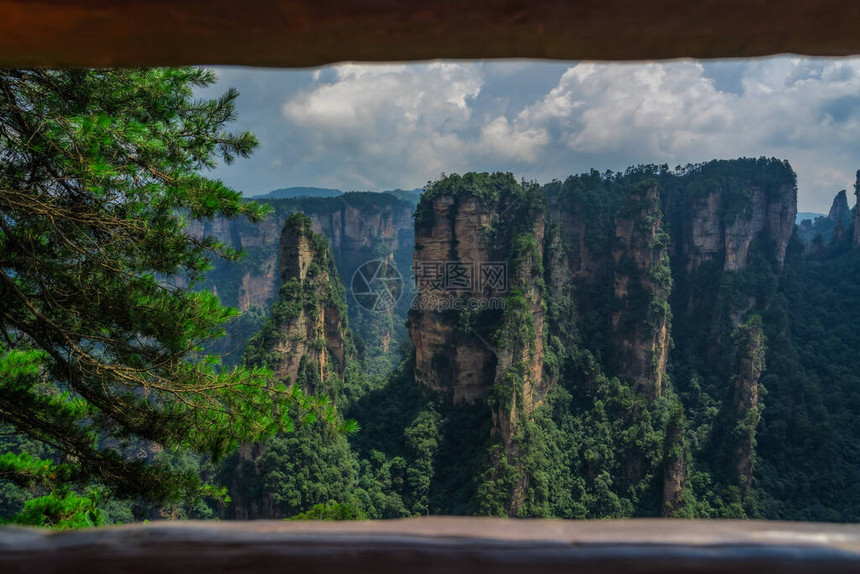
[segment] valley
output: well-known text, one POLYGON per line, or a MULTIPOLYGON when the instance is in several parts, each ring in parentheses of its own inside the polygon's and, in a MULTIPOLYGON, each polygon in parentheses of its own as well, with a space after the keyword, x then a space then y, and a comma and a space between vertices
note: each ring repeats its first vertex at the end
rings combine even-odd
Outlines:
POLYGON ((860 244, 857 208, 848 209, 845 192, 838 193, 831 216, 797 226, 797 180, 788 162, 762 158, 709 162, 675 169, 642 164, 620 173, 592 171, 540 186, 503 173, 450 175, 429 184, 416 203, 389 194, 351 193, 334 197, 267 200, 274 212, 260 225, 214 220, 201 230, 249 253, 243 262, 218 264, 204 281, 223 301, 244 311, 218 347, 234 362, 268 366, 286 383, 329 396, 343 418, 355 420, 361 429, 347 437, 313 421, 267 443, 246 445, 220 465, 220 481, 238 495, 221 515, 238 518, 277 518, 317 509, 376 518, 447 514, 592 518, 652 516, 842 520, 860 519, 860 498, 842 486, 860 478, 856 413, 860 411, 860 244), (369 261, 398 270, 405 285, 394 304, 379 312, 359 304, 350 284, 358 268, 369 261))

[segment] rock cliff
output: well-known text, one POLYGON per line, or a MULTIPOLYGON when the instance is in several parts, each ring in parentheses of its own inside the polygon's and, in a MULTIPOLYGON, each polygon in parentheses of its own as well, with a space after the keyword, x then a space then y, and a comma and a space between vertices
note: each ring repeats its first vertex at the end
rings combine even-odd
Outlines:
POLYGON ((640 392, 650 398, 658 397, 661 393, 668 358, 670 310, 668 300, 671 287, 671 271, 669 266, 668 247, 669 239, 663 228, 662 213, 656 185, 647 185, 636 189, 626 198, 615 219, 615 247, 613 252, 615 309, 611 316, 611 324, 614 372, 633 383, 640 392))
MULTIPOLYGON (((415 379, 420 385, 449 396, 454 403, 483 403, 491 409, 492 433, 501 443, 501 450, 492 457, 493 475, 499 478, 507 467, 521 469, 518 433, 544 397, 552 379, 544 376, 545 315, 544 278, 545 211, 539 185, 519 185, 510 174, 468 174, 451 176, 428 189, 417 209, 414 266, 418 295, 410 313, 409 328, 415 351, 415 379)), ((513 479, 504 506, 507 513, 515 516, 523 502, 529 474, 520 472, 513 479)))
POLYGON ((794 230, 796 215, 796 187, 786 184, 768 188, 753 181, 745 181, 738 184, 743 188, 730 193, 723 187, 718 185, 691 201, 685 215, 684 238, 680 243, 677 257, 686 260, 687 270, 691 272, 707 261, 718 260, 725 271, 735 271, 746 268, 750 247, 753 241, 760 239, 772 242, 774 257, 782 265, 790 238, 794 230))
POLYGON ((838 241, 842 239, 845 233, 846 228, 850 228, 852 221, 852 214, 848 204, 846 190, 840 190, 835 197, 827 217, 827 221, 833 225, 832 236, 834 240, 838 241))
POLYGON ((225 303, 245 310, 254 305, 265 305, 274 300, 277 288, 278 246, 284 222, 292 213, 303 212, 310 218, 313 231, 326 237, 341 275, 347 281, 361 264, 370 260, 394 254, 407 262, 413 246, 412 204, 386 193, 350 192, 334 198, 300 198, 263 201, 272 207, 272 213, 259 224, 250 224, 244 221, 218 218, 204 223, 195 222, 194 232, 210 235, 232 247, 246 251, 247 257, 237 264, 216 262, 216 268, 210 275, 210 281, 225 303))
POLYGON ((416 358, 415 375, 418 382, 436 391, 449 393, 455 402, 473 402, 482 397, 492 385, 497 359, 492 345, 482 333, 469 326, 462 330, 459 324, 460 316, 471 312, 467 309, 453 309, 456 304, 467 305, 479 295, 480 284, 474 280, 475 264, 496 260, 491 250, 489 230, 495 213, 494 206, 481 210, 475 198, 443 195, 425 200, 426 223, 416 227, 413 268, 418 294, 409 322, 409 331, 415 350, 416 358), (454 274, 462 271, 472 276, 455 283, 454 274))
POLYGON ((342 377, 348 355, 352 352, 345 314, 344 292, 325 239, 311 231, 311 220, 303 214, 298 213, 287 218, 280 238, 279 277, 281 282, 278 299, 273 306, 271 316, 259 333, 249 340, 245 353, 246 363, 262 365, 272 369, 278 379, 287 384, 301 384, 307 392, 329 391, 337 386, 337 380, 342 377))
POLYGON ((469 174, 444 178, 429 187, 416 212, 414 267, 419 296, 410 314, 409 331, 414 346, 416 383, 450 397, 453 403, 487 405, 492 415, 492 432, 501 442, 491 458, 490 485, 509 485, 503 511, 514 516, 523 508, 535 509, 536 454, 527 438, 537 410, 560 380, 577 409, 591 403, 597 410, 579 423, 615 436, 597 420, 617 397, 624 397, 611 412, 630 426, 616 437, 620 450, 610 470, 597 471, 601 454, 591 449, 579 472, 585 481, 641 489, 648 480, 660 481, 661 514, 678 515, 685 508, 688 464, 715 437, 743 428, 744 438, 734 441, 724 464, 744 493, 748 491, 753 470, 755 435, 759 419, 758 381, 764 367, 763 329, 749 318, 769 306, 767 291, 748 287, 758 281, 777 281, 796 223, 796 179, 789 165, 776 159, 717 161, 672 171, 660 166, 639 166, 621 174, 591 172, 539 187, 518 183, 505 174, 469 174), (714 428, 713 434, 689 444, 684 431, 688 414, 679 397, 696 401, 696 424, 701 425, 700 413, 722 413, 718 421, 709 420, 701 428, 714 428), (479 283, 481 262, 505 262, 508 289, 496 293, 479 283), (695 365, 668 378, 676 319, 680 327, 679 364, 695 365), (455 304, 482 299, 500 299, 504 308, 469 309, 455 304), (472 269, 474 282, 451 281, 464 268, 472 269), (707 372, 708 398, 704 398, 699 368, 707 372), (631 444, 634 429, 652 428, 631 444), (659 435, 663 447, 643 447, 659 435), (659 420, 655 412, 675 413, 659 420))
POLYGON ((846 190, 840 190, 835 197, 832 204, 827 217, 828 220, 834 223, 839 222, 845 222, 851 219, 851 212, 848 203, 846 190))
MULTIPOLYGON (((279 281, 279 242, 284 222, 292 213, 303 212, 310 218, 312 231, 327 238, 337 268, 348 288, 357 269, 366 262, 381 259, 393 264, 404 273, 403 283, 407 288, 401 306, 371 313, 356 305, 352 297, 347 298, 350 320, 358 335, 364 340, 367 354, 387 356, 394 353, 406 333, 402 325, 408 304, 410 283, 408 273, 410 268, 414 237, 412 218, 413 204, 387 193, 352 192, 331 198, 302 198, 267 200, 273 211, 262 223, 254 225, 245 221, 217 219, 202 224, 196 223, 194 232, 212 235, 231 247, 245 251, 246 256, 238 262, 215 261, 215 267, 207 276, 204 286, 211 288, 225 304, 238 307, 242 311, 257 311, 254 316, 261 317, 276 298, 279 281)), ((217 352, 231 353, 260 326, 259 321, 251 325, 239 324, 228 332, 228 337, 218 342, 217 352)))
MULTIPOLYGON (((540 400, 544 341, 543 280, 544 212, 530 207, 529 200, 516 195, 517 183, 507 174, 490 175, 509 187, 490 198, 470 194, 469 181, 488 174, 467 174, 457 184, 464 186, 428 194, 419 207, 421 214, 416 223, 414 266, 418 295, 410 316, 409 329, 416 353, 416 380, 434 390, 450 394, 455 402, 475 402, 500 386, 513 368, 521 373, 522 397, 528 408, 540 400)), ((540 196, 536 185, 531 191, 540 196)))
MULTIPOLYGON (((250 366, 265 366, 274 372, 276 382, 289 386, 297 385, 307 394, 324 393, 337 404, 342 385, 346 363, 356 360, 351 334, 347 325, 344 292, 325 238, 313 232, 311 219, 301 213, 296 213, 286 218, 279 244, 279 280, 278 297, 262 329, 249 340, 244 353, 244 362, 250 366)), ((284 497, 273 492, 270 473, 283 471, 279 468, 272 468, 273 462, 294 452, 304 436, 311 431, 303 427, 287 438, 274 436, 265 443, 243 443, 222 468, 229 483, 233 500, 224 516, 237 519, 283 518, 286 507, 284 497)), ((316 469, 306 468, 304 472, 313 473, 316 469)))

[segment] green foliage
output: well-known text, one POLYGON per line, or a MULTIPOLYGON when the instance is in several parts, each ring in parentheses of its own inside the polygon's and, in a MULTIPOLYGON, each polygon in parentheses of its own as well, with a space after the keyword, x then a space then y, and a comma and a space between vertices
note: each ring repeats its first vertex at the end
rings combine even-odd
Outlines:
POLYGON ((439 447, 439 440, 441 416, 433 410, 421 411, 404 431, 405 440, 411 463, 406 472, 407 484, 412 493, 412 513, 420 514, 429 506, 429 497, 431 485, 434 474, 434 459, 439 447))
POLYGON ((352 446, 359 459, 361 468, 357 492, 358 497, 371 518, 396 518, 427 513, 429 490, 435 479, 435 455, 439 448, 441 432, 440 425, 441 418, 414 383, 411 362, 404 362, 385 382, 376 386, 350 404, 345 412, 346 416, 353 416, 361 422, 362 430, 351 437, 352 446))
MULTIPOLYGON (((139 70, 2 70, 0 74, 0 221, 3 236, 0 275, 0 422, 69 456, 77 481, 102 483, 114 494, 165 503, 206 495, 207 491, 196 472, 175 472, 168 464, 125 457, 119 445, 135 440, 222 456, 241 440, 259 439, 289 425, 289 413, 300 397, 268 387, 268 374, 262 370, 220 368, 217 359, 200 355, 203 344, 222 333, 221 325, 237 313, 220 305, 213 294, 191 289, 210 266, 210 256, 236 258, 236 250, 191 229, 194 222, 215 217, 244 217, 258 222, 268 210, 199 171, 249 155, 257 143, 250 133, 230 133, 224 127, 235 118, 235 89, 216 99, 195 100, 193 90, 213 83, 215 75, 200 68, 139 70)), ((52 495, 28 507, 57 513, 59 523, 67 524, 81 501, 52 495)))
POLYGON ((544 375, 557 383, 532 414, 522 412, 507 447, 493 429, 493 416, 522 402, 527 363, 515 359, 483 403, 453 406, 447 398, 416 388, 410 360, 385 381, 356 371, 347 377, 349 414, 360 421, 363 429, 349 439, 357 471, 350 499, 371 518, 434 514, 510 515, 517 499, 516 515, 588 518, 655 516, 667 511, 661 490, 671 462, 680 461, 687 477, 672 515, 682 517, 855 520, 858 506, 847 486, 858 481, 856 420, 857 354, 857 257, 847 241, 804 253, 799 243, 792 244, 784 270, 775 262, 773 247, 760 238, 751 244, 747 269, 726 273, 721 261, 704 262, 688 273, 686 261, 661 259, 643 274, 629 258, 613 256, 616 218, 629 216, 644 230, 655 222, 639 215, 649 206, 628 198, 658 185, 667 226, 643 247, 660 252, 683 234, 685 206, 717 189, 722 193, 721 215, 728 223, 743 213, 755 187, 770 196, 794 187, 795 177, 785 162, 763 159, 703 164, 669 171, 666 166, 638 166, 620 174, 591 172, 546 186, 544 200, 507 176, 457 175, 429 186, 416 225, 430 225, 432 197, 476 198, 485 209, 504 214, 486 231, 490 246, 516 270, 504 311, 451 313, 450 319, 462 336, 478 330, 502 350, 527 355, 536 341, 532 305, 535 291, 545 305, 544 375), (614 376, 608 358, 614 338, 607 319, 617 304, 611 296, 617 272, 628 278, 627 304, 641 316, 630 324, 638 328, 672 316, 674 345, 661 397, 646 400, 630 383, 614 376), (765 362, 766 368, 758 384, 761 404, 739 413, 734 388, 742 358, 765 362), (546 221, 543 246, 535 239, 533 214, 557 207, 560 222, 546 221), (753 477, 738 476, 737 448, 754 447, 753 477), (577 270, 581 264, 590 273, 566 284, 561 264, 577 270), (767 344, 748 349, 749 333, 760 326, 767 344), (584 231, 582 236, 563 232, 565 225, 584 231))
MULTIPOLYGON (((683 206, 717 189, 723 193, 722 216, 729 222, 743 213, 756 186, 767 195, 781 193, 795 185, 794 175, 783 161, 761 159, 703 164, 669 171, 666 166, 639 166, 621 174, 592 172, 546 186, 546 200, 533 200, 512 178, 479 174, 448 178, 429 187, 423 206, 427 216, 427 200, 437 196, 473 197, 496 210, 512 197, 520 201, 487 231, 491 245, 518 271, 503 312, 461 312, 450 315, 461 335, 477 329, 505 351, 526 350, 536 343, 530 289, 539 290, 545 305, 544 375, 557 382, 540 407, 517 423, 509 447, 491 433, 493 414, 521 403, 527 364, 514 360, 484 404, 454 405, 444 397, 417 388, 409 360, 387 381, 354 375, 348 410, 363 426, 350 440, 358 471, 352 494, 370 518, 395 517, 427 513, 509 515, 516 495, 517 515, 577 518, 657 516, 666 511, 661 489, 671 462, 680 461, 686 478, 672 514, 679 517, 857 520, 858 506, 850 486, 860 480, 856 418, 860 299, 860 267, 849 238, 814 251, 793 242, 783 270, 775 261, 773 247, 760 237, 751 244, 747 269, 726 273, 721 261, 703 262, 690 273, 684 260, 663 260, 638 276, 632 261, 612 257, 616 218, 642 213, 644 204, 626 200, 632 193, 658 185, 669 231, 659 232, 646 247, 657 251, 671 246, 684 228, 683 206), (631 293, 627 302, 648 320, 672 315, 674 345, 661 397, 648 400, 614 374, 605 359, 613 338, 606 319, 613 308, 612 281, 617 272, 625 273, 634 292, 636 281, 672 295, 668 299, 631 293), (757 385, 761 403, 754 409, 737 409, 734 385, 743 359, 767 365, 757 385), (560 223, 546 222, 544 244, 540 245, 530 227, 532 211, 548 209, 559 205, 560 223), (573 270, 582 262, 590 272, 570 289, 558 267, 566 256, 573 270), (735 457, 744 444, 754 449, 752 477, 739 477, 735 457), (582 226, 584 240, 567 233, 568 244, 557 240, 564 225, 582 226), (749 346, 752 331, 762 328, 761 345, 749 346)), ((651 226, 646 217, 636 224, 651 226)), ((417 214, 418 225, 429 225, 417 214)))
POLYGON ((570 518, 597 518, 659 515, 660 509, 661 465, 664 459, 663 449, 672 406, 677 399, 669 392, 651 403, 626 384, 603 374, 589 352, 571 350, 569 367, 572 373, 581 373, 553 389, 544 406, 535 415, 534 441, 545 459, 542 469, 546 503, 549 515, 570 518))
POLYGON ((860 344, 860 252, 852 249, 850 236, 827 252, 806 254, 798 243, 791 247, 780 292, 762 318, 768 342, 765 373, 761 380, 767 390, 766 405, 756 437, 760 488, 759 515, 775 519, 833 521, 857 521, 860 517, 860 498, 851 486, 860 480, 860 430, 855 421, 860 408, 860 356, 857 352, 860 344))
POLYGON ((227 486, 234 504, 227 506, 227 516, 232 517, 236 506, 243 510, 252 507, 272 509, 264 515, 273 516, 290 516, 308 511, 318 504, 348 503, 353 499, 358 466, 351 453, 345 436, 332 430, 330 425, 317 421, 298 425, 293 432, 268 439, 257 447, 258 456, 248 460, 237 452, 226 458, 219 469, 219 482, 227 486))
MULTIPOLYGON (((336 197, 316 198, 264 199, 260 201, 272 209, 270 213, 259 226, 242 220, 207 222, 200 223, 204 233, 214 233, 236 248, 245 243, 245 256, 237 260, 214 259, 201 287, 216 290, 222 303, 239 307, 244 301, 246 279, 253 285, 271 285, 273 298, 261 302, 266 309, 276 300, 279 281, 277 270, 277 233, 291 214, 300 211, 319 223, 322 234, 330 238, 342 236, 340 226, 333 222, 349 222, 351 218, 374 220, 401 226, 408 221, 410 227, 399 230, 396 237, 389 236, 384 228, 378 236, 367 236, 364 244, 347 241, 333 246, 333 260, 347 287, 358 268, 369 260, 394 258, 394 263, 404 278, 404 293, 389 315, 366 310, 349 298, 347 310, 357 349, 367 371, 375 376, 384 376, 396 367, 400 360, 398 348, 406 338, 405 320, 413 295, 409 274, 412 266, 413 234, 410 217, 414 204, 387 193, 365 192, 349 192, 336 197)), ((224 364, 232 366, 240 362, 244 342, 263 326, 264 318, 251 324, 252 314, 250 320, 243 316, 224 327, 228 334, 206 350, 224 355, 224 364)))
POLYGON ((101 512, 98 507, 99 501, 97 493, 93 492, 88 496, 80 496, 64 492, 52 493, 44 496, 31 499, 26 502, 22 511, 13 518, 13 522, 21 525, 49 527, 56 529, 76 529, 95 526, 102 524, 101 512))
POLYGON ((333 521, 358 520, 364 520, 368 518, 359 505, 355 502, 350 503, 320 504, 314 505, 311 509, 303 513, 292 516, 287 520, 302 521, 312 520, 333 521))
POLYGON ((480 173, 470 172, 461 176, 456 174, 445 176, 434 182, 428 182, 414 213, 415 228, 417 232, 421 232, 434 224, 433 200, 439 197, 449 197, 456 200, 463 198, 474 198, 484 207, 496 206, 500 202, 511 203, 522 199, 524 195, 524 189, 516 181, 512 173, 480 173))
POLYGON ((511 494, 520 477, 520 470, 509 462, 503 445, 497 442, 488 449, 487 454, 490 463, 478 479, 478 484, 472 506, 472 513, 479 516, 490 516, 503 517, 508 515, 510 504, 511 494))
POLYGON ((34 458, 29 452, 12 453, 8 452, 0 456, 0 477, 13 482, 20 486, 30 486, 37 484, 63 483, 69 480, 75 472, 75 468, 67 465, 56 465, 50 460, 34 458))

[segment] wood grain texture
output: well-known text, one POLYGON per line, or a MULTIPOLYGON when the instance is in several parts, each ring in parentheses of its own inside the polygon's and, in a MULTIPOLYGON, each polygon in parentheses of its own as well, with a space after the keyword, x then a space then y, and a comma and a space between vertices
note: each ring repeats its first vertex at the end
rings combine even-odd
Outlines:
POLYGON ((349 572, 366 573, 442 572, 472 574, 490 571, 499 573, 566 572, 588 573, 635 572, 730 572, 760 574, 770 571, 820 574, 860 571, 860 525, 735 521, 632 520, 618 521, 510 520, 497 519, 432 517, 393 521, 335 523, 257 522, 168 522, 57 533, 10 527, 0 528, 0 570, 6 574, 32 572, 42 574, 54 572, 98 574, 104 572, 212 573, 327 572, 340 574, 349 572))
POLYGON ((314 66, 346 60, 375 61, 416 60, 439 58, 530 58, 624 60, 690 57, 747 57, 783 53, 836 56, 860 53, 860 3, 835 0, 422 0, 262 0, 247 2, 221 0, 0 0, 0 66, 145 66, 191 64, 231 64, 290 67, 314 66))

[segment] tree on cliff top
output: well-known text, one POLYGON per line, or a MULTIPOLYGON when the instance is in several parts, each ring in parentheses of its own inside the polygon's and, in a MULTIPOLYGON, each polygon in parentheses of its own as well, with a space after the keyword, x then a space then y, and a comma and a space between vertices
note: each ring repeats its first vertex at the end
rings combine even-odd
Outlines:
POLYGON ((256 440, 291 424, 287 412, 299 402, 312 409, 298 393, 269 385, 265 370, 220 370, 217 358, 203 356, 202 347, 236 311, 220 305, 213 293, 192 291, 213 255, 234 259, 238 253, 211 238, 191 234, 189 221, 221 216, 260 220, 266 209, 198 171, 250 154, 258 142, 251 133, 229 133, 224 126, 234 119, 235 89, 214 100, 193 98, 192 88, 210 85, 216 77, 208 70, 185 69, 56 71, 36 70, 0 70, 0 420, 7 428, 47 444, 65 455, 64 464, 47 468, 16 452, 0 457, 0 478, 26 484, 36 482, 101 482, 117 494, 161 502, 196 496, 203 489, 196 474, 172 472, 167 466, 134 459, 123 451, 129 444, 147 444, 223 455, 240 440, 256 440))

